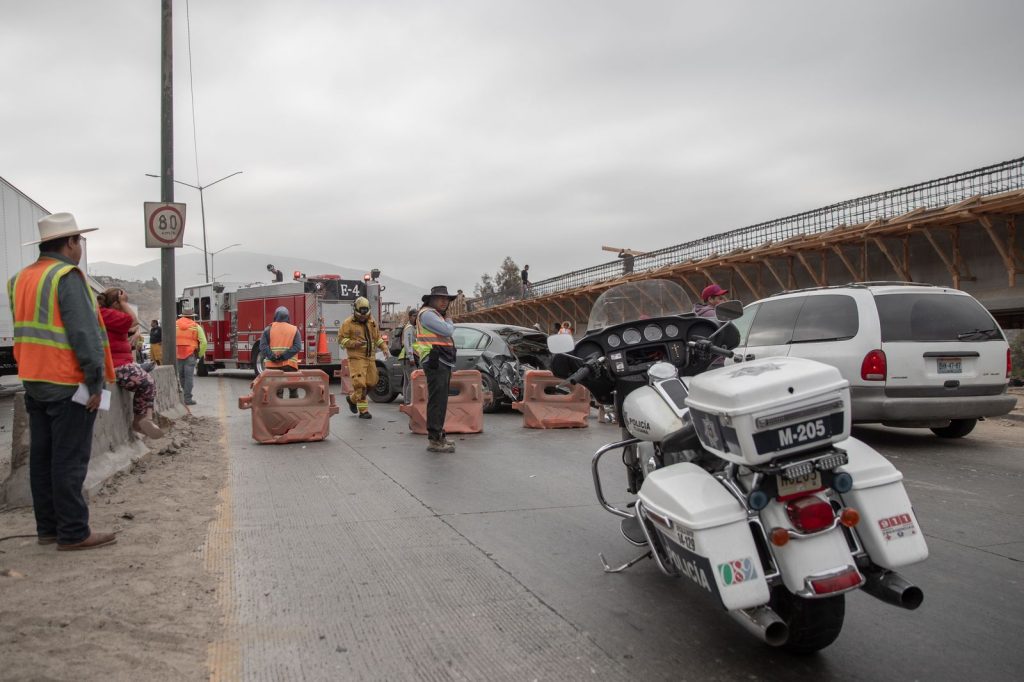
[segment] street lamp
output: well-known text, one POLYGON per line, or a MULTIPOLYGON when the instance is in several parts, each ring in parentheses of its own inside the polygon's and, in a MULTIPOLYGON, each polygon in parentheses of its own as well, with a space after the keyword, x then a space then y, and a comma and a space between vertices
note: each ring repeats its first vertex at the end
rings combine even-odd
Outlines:
POLYGON ((194 245, 187 243, 183 243, 184 246, 188 246, 204 253, 204 268, 205 266, 205 257, 209 255, 209 268, 206 272, 207 282, 212 281, 210 278, 210 270, 213 270, 215 279, 216 273, 214 266, 214 256, 226 250, 238 246, 242 245, 239 243, 232 244, 215 251, 209 252, 194 245))
MULTIPOLYGON (((189 183, 178 180, 173 180, 174 183, 180 184, 198 190, 200 194, 201 210, 201 218, 203 237, 204 266, 205 266, 207 253, 206 246, 207 243, 205 221, 205 210, 203 196, 203 190, 236 175, 240 174, 244 171, 237 171, 205 185, 193 185, 189 183)), ((206 269, 206 281, 210 281, 210 276, 209 269, 206 269)), ((162 176, 151 174, 144 174, 148 177, 159 178, 162 176)))

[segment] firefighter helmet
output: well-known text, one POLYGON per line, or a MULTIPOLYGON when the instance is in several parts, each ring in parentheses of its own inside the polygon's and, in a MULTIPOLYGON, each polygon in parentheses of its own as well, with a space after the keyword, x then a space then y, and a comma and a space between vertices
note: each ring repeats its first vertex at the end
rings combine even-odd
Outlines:
POLYGON ((369 314, 370 310, 370 305, 368 299, 364 297, 360 297, 355 300, 353 306, 354 310, 357 314, 361 315, 365 315, 369 314))

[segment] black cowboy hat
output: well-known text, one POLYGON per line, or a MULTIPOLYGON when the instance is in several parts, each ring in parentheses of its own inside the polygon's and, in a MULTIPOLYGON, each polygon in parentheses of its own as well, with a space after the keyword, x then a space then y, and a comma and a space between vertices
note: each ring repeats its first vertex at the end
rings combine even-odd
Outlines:
POLYGON ((447 297, 450 300, 454 300, 457 296, 448 293, 447 287, 445 285, 433 286, 429 294, 422 296, 421 301, 426 304, 432 297, 439 296, 447 297))

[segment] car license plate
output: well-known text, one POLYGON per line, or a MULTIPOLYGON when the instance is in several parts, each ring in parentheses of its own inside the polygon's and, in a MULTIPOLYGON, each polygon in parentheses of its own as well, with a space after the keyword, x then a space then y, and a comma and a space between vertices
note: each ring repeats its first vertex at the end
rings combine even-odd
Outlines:
POLYGON ((958 374, 962 373, 962 358, 939 358, 937 361, 937 370, 938 374, 958 374))
POLYGON ((822 488, 820 472, 815 471, 811 473, 798 477, 794 480, 788 479, 781 475, 776 476, 777 482, 778 496, 782 498, 802 493, 814 491, 822 488))

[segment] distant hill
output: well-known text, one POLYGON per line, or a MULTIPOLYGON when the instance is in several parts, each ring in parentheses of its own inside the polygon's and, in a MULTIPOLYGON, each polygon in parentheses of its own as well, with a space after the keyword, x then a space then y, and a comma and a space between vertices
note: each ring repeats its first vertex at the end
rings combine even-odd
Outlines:
MULTIPOLYGON (((360 279, 369 271, 343 267, 321 261, 241 251, 229 250, 214 257, 215 270, 210 273, 220 282, 243 284, 272 281, 266 266, 271 263, 285 273, 286 280, 291 278, 291 273, 298 270, 308 275, 337 274, 346 279, 360 279)), ((133 266, 107 262, 90 262, 89 275, 110 277, 118 280, 147 282, 160 277, 160 260, 158 258, 133 266)), ((205 280, 202 254, 198 252, 179 252, 175 256, 176 289, 179 294, 184 287, 199 284, 205 280)), ((418 305, 421 297, 430 288, 392 278, 385 271, 379 280, 386 286, 383 297, 385 302, 396 301, 403 307, 418 305)))

